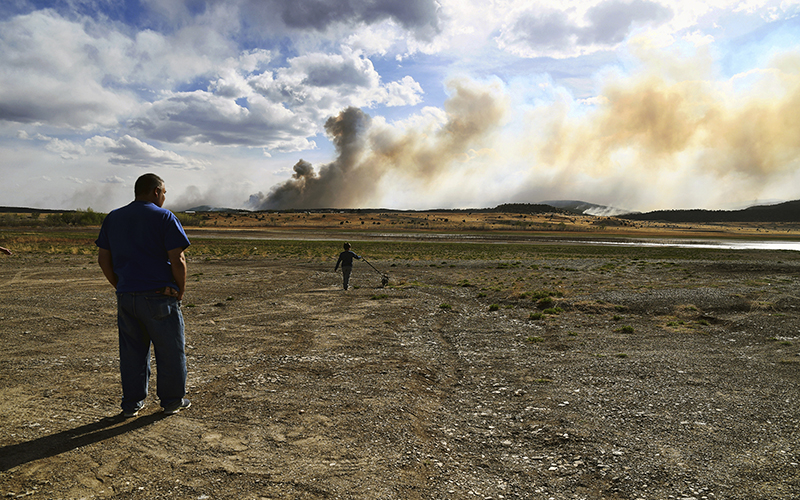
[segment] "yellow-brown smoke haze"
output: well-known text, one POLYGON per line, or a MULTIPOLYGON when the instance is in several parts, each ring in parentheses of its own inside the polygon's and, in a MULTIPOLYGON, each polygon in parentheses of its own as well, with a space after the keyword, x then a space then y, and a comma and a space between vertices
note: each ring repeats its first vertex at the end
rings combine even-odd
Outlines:
MULTIPOLYGON (((537 160, 534 169, 553 169, 559 173, 553 188, 566 185, 570 179, 592 178, 596 189, 611 186, 624 190, 626 199, 617 198, 609 191, 599 193, 603 203, 635 203, 639 209, 690 207, 702 208, 725 202, 774 197, 800 198, 800 186, 792 188, 800 166, 800 55, 783 55, 771 67, 723 82, 698 79, 678 79, 667 71, 657 74, 652 69, 635 78, 620 79, 606 83, 596 109, 577 118, 568 117, 564 106, 554 107, 545 140, 529 152, 537 160)), ((684 73, 698 78, 706 70, 689 67, 693 64, 709 64, 706 58, 683 63, 684 73)))
POLYGON ((317 169, 299 163, 291 180, 251 199, 255 208, 373 207, 404 208, 394 192, 401 191, 406 204, 436 208, 492 206, 484 200, 534 202, 546 199, 576 199, 640 210, 667 208, 725 208, 722 204, 768 198, 800 199, 800 53, 791 53, 775 58, 769 67, 723 80, 715 77, 713 58, 701 52, 690 59, 642 49, 638 56, 642 66, 633 77, 609 73, 591 107, 569 98, 521 112, 498 83, 483 84, 457 79, 450 83, 451 95, 443 110, 431 111, 404 123, 390 124, 351 108, 325 126, 337 149, 338 159, 317 169), (334 126, 348 121, 357 120, 358 126, 334 126), (524 116, 524 125, 515 121, 524 116))

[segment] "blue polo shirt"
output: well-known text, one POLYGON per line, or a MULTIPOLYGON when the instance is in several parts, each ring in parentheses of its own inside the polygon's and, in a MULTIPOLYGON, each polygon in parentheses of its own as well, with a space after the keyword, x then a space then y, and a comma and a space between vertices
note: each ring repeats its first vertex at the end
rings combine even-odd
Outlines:
POLYGON ((151 202, 134 201, 129 204, 110 212, 103 221, 96 245, 111 252, 114 271, 118 278, 117 292, 138 292, 154 290, 168 285, 176 289, 167 252, 176 248, 186 249, 190 243, 178 219, 171 211, 159 207, 151 202))

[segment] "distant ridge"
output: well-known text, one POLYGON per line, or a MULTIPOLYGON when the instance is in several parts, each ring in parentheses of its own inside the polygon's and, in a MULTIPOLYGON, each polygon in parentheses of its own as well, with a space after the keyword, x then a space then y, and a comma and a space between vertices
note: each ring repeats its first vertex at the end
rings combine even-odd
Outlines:
POLYGON ((183 210, 183 212, 249 212, 249 210, 217 207, 213 207, 208 205, 202 205, 183 210))
MULTIPOLYGON (((737 210, 709 210, 699 209, 677 210, 662 210, 647 212, 627 212, 615 207, 606 206, 578 200, 553 200, 539 203, 510 203, 498 205, 494 208, 409 210, 379 209, 294 209, 282 211, 336 212, 359 213, 402 212, 450 212, 454 213, 471 212, 503 212, 523 214, 558 213, 612 217, 629 220, 695 223, 740 222, 800 222, 800 200, 764 205, 759 205, 737 210)), ((73 213, 79 211, 64 209, 48 209, 0 206, 0 213, 37 213, 46 214, 73 213)), ((251 210, 215 207, 204 205, 185 210, 189 212, 210 212, 245 213, 251 210)))
POLYGON ((685 210, 663 210, 644 213, 634 213, 617 216, 624 219, 633 220, 675 222, 694 222, 698 223, 719 222, 800 222, 800 199, 772 205, 763 205, 750 207, 745 209, 728 211, 724 210, 703 210, 699 209, 685 210))
POLYGON ((77 210, 59 209, 45 209, 22 207, 16 207, 0 206, 0 213, 39 213, 43 214, 58 213, 71 213, 77 210))
POLYGON ((581 215, 604 216, 617 216, 621 214, 633 213, 631 211, 611 206, 602 205, 576 200, 551 200, 540 202, 540 203, 570 211, 581 215))
POLYGON ((549 204, 512 203, 508 203, 499 205, 490 211, 496 212, 500 212, 524 214, 559 212, 564 212, 575 213, 574 211, 567 208, 559 208, 549 204))

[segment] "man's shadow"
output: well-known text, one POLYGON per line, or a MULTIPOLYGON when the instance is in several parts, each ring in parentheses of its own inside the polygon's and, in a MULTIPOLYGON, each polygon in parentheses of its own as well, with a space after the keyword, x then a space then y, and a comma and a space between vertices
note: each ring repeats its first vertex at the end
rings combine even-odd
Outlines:
POLYGON ((29 441, 7 446, 0 447, 0 471, 6 471, 19 465, 41 459, 55 456, 68 451, 99 442, 112 437, 144 427, 168 416, 161 412, 157 412, 140 418, 124 419, 120 416, 102 418, 96 422, 87 424, 80 427, 45 436, 29 441))

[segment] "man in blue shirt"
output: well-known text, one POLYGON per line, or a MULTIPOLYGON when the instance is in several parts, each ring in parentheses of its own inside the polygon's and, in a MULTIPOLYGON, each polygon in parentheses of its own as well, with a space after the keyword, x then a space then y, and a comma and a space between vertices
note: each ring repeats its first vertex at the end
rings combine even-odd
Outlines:
POLYGON ((343 276, 343 289, 348 291, 350 277, 353 267, 353 259, 361 260, 361 257, 351 251, 351 246, 348 242, 343 244, 344 251, 340 253, 340 254, 334 269, 335 272, 341 264, 343 276))
POLYGON ((123 396, 121 405, 124 417, 134 417, 144 405, 150 374, 150 343, 154 346, 157 368, 157 394, 166 414, 173 414, 190 406, 189 400, 185 399, 187 370, 186 365, 184 323, 180 303, 185 291, 187 272, 184 250, 190 243, 180 223, 173 213, 163 208, 166 191, 164 180, 154 174, 144 174, 134 183, 135 200, 127 205, 112 211, 104 219, 96 244, 99 248, 98 263, 110 284, 115 287, 117 293, 120 366, 123 396))

